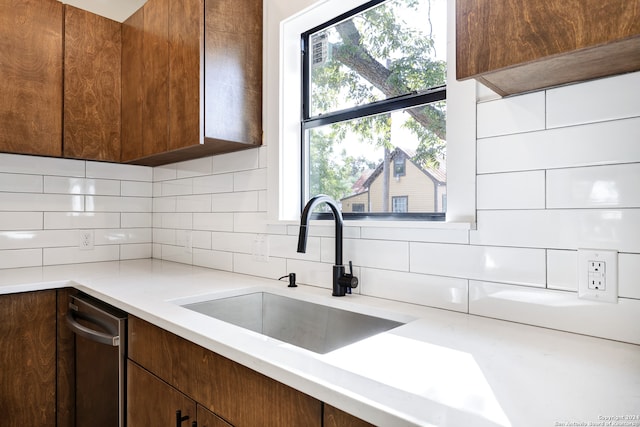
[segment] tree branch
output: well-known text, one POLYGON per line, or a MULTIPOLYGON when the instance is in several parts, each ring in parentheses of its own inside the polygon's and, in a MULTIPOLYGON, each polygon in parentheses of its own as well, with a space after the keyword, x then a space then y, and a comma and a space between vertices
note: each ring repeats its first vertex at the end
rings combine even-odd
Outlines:
MULTIPOLYGON (((391 82, 391 71, 375 59, 362 45, 361 35, 352 21, 348 20, 335 26, 342 39, 343 43, 334 50, 334 58, 360 75, 383 93, 388 98, 412 92, 405 84, 391 82)), ((426 105, 422 108, 413 108, 406 111, 425 128, 429 129, 441 139, 446 140, 445 118, 444 113, 430 105, 426 105)))

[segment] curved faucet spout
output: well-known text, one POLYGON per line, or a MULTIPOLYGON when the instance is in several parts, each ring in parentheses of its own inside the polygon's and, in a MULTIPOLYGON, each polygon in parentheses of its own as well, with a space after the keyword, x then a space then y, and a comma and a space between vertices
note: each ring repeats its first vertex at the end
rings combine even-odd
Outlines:
POLYGON ((351 293, 351 289, 357 287, 358 283, 358 279, 353 274, 351 262, 349 262, 350 272, 346 274, 342 261, 343 233, 343 218, 341 213, 335 200, 326 195, 320 194, 310 199, 304 208, 301 217, 297 251, 301 253, 305 253, 308 234, 309 219, 314 208, 321 203, 326 203, 330 208, 333 214, 335 225, 335 264, 333 267, 333 296, 343 296, 347 293, 351 293))
POLYGON ((301 217, 297 252, 302 253, 306 253, 306 245, 308 234, 308 229, 310 217, 312 212, 316 206, 324 202, 329 206, 333 214, 335 223, 335 265, 340 266, 342 265, 343 218, 341 213, 335 200, 328 196, 323 194, 320 194, 310 199, 304 208, 301 217))

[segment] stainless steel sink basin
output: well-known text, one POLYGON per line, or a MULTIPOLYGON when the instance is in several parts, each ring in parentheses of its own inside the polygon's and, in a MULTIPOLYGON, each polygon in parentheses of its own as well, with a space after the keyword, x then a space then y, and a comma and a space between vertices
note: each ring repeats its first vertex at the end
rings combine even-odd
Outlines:
POLYGON ((323 354, 379 333, 398 327, 404 323, 335 308, 265 292, 257 292, 249 294, 183 305, 183 307, 282 341, 318 353, 323 354))

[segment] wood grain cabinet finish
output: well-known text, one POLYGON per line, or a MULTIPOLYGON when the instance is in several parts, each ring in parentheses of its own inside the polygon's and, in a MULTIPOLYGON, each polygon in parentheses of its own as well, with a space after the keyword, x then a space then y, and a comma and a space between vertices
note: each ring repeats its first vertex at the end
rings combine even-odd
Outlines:
POLYGON ((189 426, 196 420, 196 403, 180 392, 129 360, 127 364, 127 427, 177 427, 176 411, 180 411, 182 417, 188 417, 182 425, 189 426))
POLYGON ((56 426, 56 290, 43 291, 4 295, 0 296, 0 336, 2 340, 0 347, 0 414, 2 414, 2 427, 44 426, 56 426))
POLYGON ((199 346, 137 318, 129 316, 129 358, 230 424, 237 426, 303 426, 308 427, 321 426, 322 402, 199 346))
POLYGON ((262 0, 186 0, 178 2, 166 0, 150 0, 123 24, 122 95, 122 161, 153 166, 183 160, 259 146, 262 142, 262 0))
POLYGON ((323 413, 323 427, 374 427, 374 425, 352 415, 347 413, 327 404, 324 404, 323 413))
POLYGON ((119 161, 121 148, 121 23, 66 5, 65 10, 64 95, 64 124, 63 153, 64 157, 108 161, 119 161))
POLYGON ((5 152, 58 156, 62 155, 62 113, 63 45, 63 4, 56 0, 0 0, 0 151, 5 152))
POLYGON ((551 0, 539 1, 517 0, 456 0, 456 67, 457 79, 475 78, 501 95, 510 95, 585 80, 640 70, 640 0, 551 0))

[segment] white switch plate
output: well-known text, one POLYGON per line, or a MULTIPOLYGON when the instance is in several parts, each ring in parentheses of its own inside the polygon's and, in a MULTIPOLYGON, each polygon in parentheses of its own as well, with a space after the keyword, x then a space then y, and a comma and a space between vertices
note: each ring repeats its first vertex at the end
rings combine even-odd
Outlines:
POLYGON ((604 302, 617 303, 618 295, 618 252, 610 250, 584 249, 578 249, 578 297, 582 299, 586 299, 604 302))

